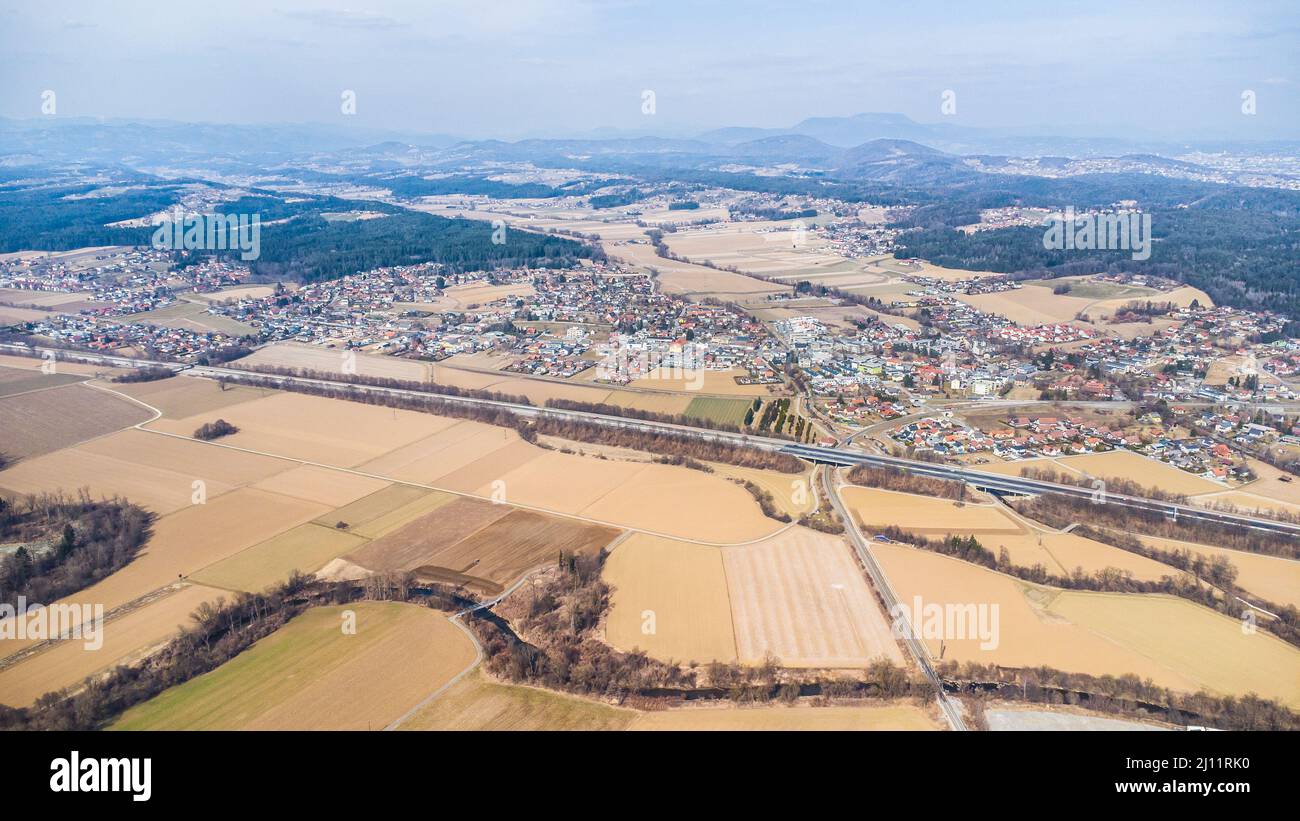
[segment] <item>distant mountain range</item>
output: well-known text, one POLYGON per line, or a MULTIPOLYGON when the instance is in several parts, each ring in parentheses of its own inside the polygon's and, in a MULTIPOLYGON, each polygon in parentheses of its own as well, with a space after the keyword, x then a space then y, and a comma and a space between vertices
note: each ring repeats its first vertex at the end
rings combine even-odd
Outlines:
MULTIPOLYGON (((63 163, 87 163, 149 169, 187 169, 225 174, 254 173, 286 163, 361 172, 419 170, 482 173, 486 163, 521 163, 631 173, 638 169, 707 171, 726 170, 825 176, 837 180, 920 185, 958 184, 985 173, 1006 171, 1034 177, 1099 172, 1085 162, 1106 158, 1106 172, 1134 172, 1233 181, 1195 164, 1169 158, 1189 151, 1189 146, 1153 145, 1131 140, 1028 136, 945 123, 919 123, 899 113, 866 113, 848 117, 813 117, 785 129, 729 127, 689 137, 630 136, 604 130, 594 138, 502 140, 461 140, 446 134, 405 134, 340 124, 287 124, 241 125, 93 119, 0 120, 0 167, 63 163)), ((1300 152, 1299 142, 1196 146, 1201 150, 1292 155, 1300 152)))

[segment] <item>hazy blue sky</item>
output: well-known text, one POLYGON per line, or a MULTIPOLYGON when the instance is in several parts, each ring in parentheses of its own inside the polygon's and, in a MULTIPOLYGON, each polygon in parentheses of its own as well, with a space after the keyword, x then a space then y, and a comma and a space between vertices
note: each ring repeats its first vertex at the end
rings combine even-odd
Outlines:
POLYGON ((953 2, 709 2, 705 0, 394 0, 390 2, 305 3, 292 0, 193 2, 0 2, 0 116, 38 117, 43 89, 56 91, 59 116, 139 117, 222 122, 334 122, 471 136, 501 136, 582 131, 600 126, 685 133, 723 125, 785 126, 808 116, 896 110, 923 122, 939 121, 942 91, 956 92, 957 124, 1022 128, 1039 133, 1177 136, 1300 137, 1300 1, 1269 2, 953 2), (342 90, 356 90, 357 114, 351 119, 339 114, 342 90), (1241 114, 1241 92, 1256 91, 1257 116, 1241 114), (641 114, 642 90, 657 93, 654 117, 641 114))

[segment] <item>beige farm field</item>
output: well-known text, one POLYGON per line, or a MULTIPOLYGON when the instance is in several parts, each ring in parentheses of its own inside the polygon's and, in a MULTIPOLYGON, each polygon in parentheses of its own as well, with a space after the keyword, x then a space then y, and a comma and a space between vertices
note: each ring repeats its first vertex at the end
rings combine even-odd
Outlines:
POLYGON ((1225 486, 1179 469, 1170 465, 1128 450, 1114 450, 1109 452, 1054 458, 1035 458, 994 465, 980 465, 977 469, 986 472, 1017 476, 1032 468, 1052 470, 1079 478, 1122 479, 1136 482, 1144 486, 1159 488, 1167 492, 1191 495, 1223 491, 1225 486))
POLYGON ((1001 315, 1021 325, 1033 325, 1068 322, 1078 313, 1086 311, 1093 301, 1085 298, 1054 294, 1051 289, 1038 287, 1024 287, 1019 289, 984 294, 966 295, 957 295, 957 299, 983 312, 1001 315))
POLYGON ((1284 473, 1276 467, 1252 458, 1247 460, 1248 465, 1258 478, 1254 481, 1240 488, 1255 495, 1262 496, 1294 506, 1300 506, 1300 481, 1293 480, 1289 482, 1283 481, 1284 473))
POLYGON ((778 510, 790 515, 794 520, 816 508, 816 502, 810 470, 800 474, 788 474, 775 471, 741 467, 723 463, 710 462, 709 465, 717 475, 751 482, 770 493, 778 510))
POLYGON ((107 611, 193 574, 308 521, 327 511, 327 506, 249 488, 242 488, 209 499, 205 504, 192 505, 160 519, 154 524, 152 537, 128 565, 105 579, 71 596, 67 600, 77 602, 102 603, 107 611))
POLYGON ((918 534, 935 536, 979 534, 1018 535, 1026 532, 1026 528, 992 504, 959 504, 954 500, 903 493, 874 488, 847 486, 840 493, 850 511, 858 521, 867 527, 892 525, 918 534))
POLYGON ((773 392, 769 386, 761 385, 740 385, 734 379, 747 373, 741 370, 721 371, 716 370, 663 371, 655 369, 646 376, 632 381, 629 386, 640 389, 665 391, 695 396, 708 394, 764 397, 773 392))
POLYGON ((796 526, 757 544, 726 547, 722 550, 738 656, 742 662, 757 662, 769 655, 779 658, 783 665, 797 667, 844 668, 865 666, 871 659, 884 658, 901 664, 903 658, 885 617, 868 586, 846 543, 841 538, 796 526))
POLYGON ((709 296, 733 298, 737 297, 786 291, 787 287, 740 274, 710 268, 705 266, 671 260, 658 256, 649 242, 619 243, 602 242, 604 249, 611 258, 621 259, 632 265, 660 271, 659 280, 666 293, 691 294, 702 298, 709 296))
POLYGON ((1180 571, 1156 561, 1120 548, 1070 533, 1032 532, 1021 535, 991 535, 978 537, 981 544, 996 555, 1005 547, 1013 564, 1028 567, 1041 563, 1051 575, 1068 575, 1081 567, 1085 573, 1094 574, 1109 567, 1128 572, 1133 578, 1145 581, 1157 581, 1163 577, 1180 575, 1180 571))
POLYGON ((717 661, 730 662, 738 658, 722 552, 717 548, 636 533, 618 545, 606 560, 603 576, 613 589, 606 627, 606 641, 620 650, 641 649, 656 658, 680 663, 717 661))
POLYGON ((1111 452, 1056 458, 1057 464, 1086 475, 1109 479, 1127 479, 1143 485, 1157 487, 1167 492, 1193 494, 1223 490, 1225 486, 1164 463, 1127 450, 1115 450, 1111 452))
POLYGON ((346 606, 356 614, 356 633, 350 636, 341 629, 344 607, 314 607, 212 672, 168 690, 153 699, 128 711, 113 725, 113 729, 381 729, 396 720, 475 661, 475 649, 469 637, 444 616, 428 608, 392 602, 360 602, 346 606))
POLYGON ((1249 692, 1280 701, 1293 709, 1300 707, 1300 650, 1265 632, 1244 633, 1240 621, 1179 598, 1154 595, 1145 596, 1069 591, 1060 593, 1050 604, 1051 612, 1191 678, 1199 687, 1222 694, 1242 695, 1249 692))
POLYGON ((594 700, 533 687, 501 683, 488 679, 481 668, 458 682, 399 726, 404 730, 495 730, 508 731, 531 730, 625 730, 641 714, 636 711, 612 706, 594 700))
POLYGON ((813 707, 803 706, 773 706, 751 707, 740 706, 696 707, 641 713, 629 729, 640 731, 687 731, 691 730, 754 731, 930 731, 943 729, 940 723, 924 709, 911 703, 898 702, 878 705, 813 707))
POLYGON ((1226 557, 1238 570, 1236 584, 1249 592, 1261 597, 1270 602, 1281 605, 1290 605, 1300 608, 1300 561, 1285 558, 1234 550, 1191 542, 1166 539, 1143 535, 1140 540, 1149 545, 1162 550, 1187 550, 1207 558, 1226 557))
POLYGON ((20 493, 87 490, 93 498, 122 496, 162 516, 192 504, 196 481, 203 482, 208 500, 238 486, 262 479, 294 466, 284 460, 222 448, 178 438, 162 436, 132 429, 104 436, 75 446, 25 460, 0 473, 0 489, 20 493))
POLYGON ((1265 516, 1281 514, 1300 517, 1300 504, 1290 503, 1251 492, 1225 492, 1195 496, 1191 499, 1192 503, 1211 508, 1233 508, 1244 513, 1265 516))
MULTIPOLYGON (((103 365, 97 365, 59 359, 54 366, 56 374, 72 374, 89 376, 121 374, 123 370, 103 365)), ((19 356, 4 354, 0 354, 0 366, 22 370, 40 373, 44 360, 32 357, 19 356)))
MULTIPOLYGON (((723 478, 682 467, 654 464, 623 463, 546 451, 520 467, 500 476, 508 502, 586 518, 599 522, 707 542, 728 543, 757 539, 775 532, 780 524, 764 516, 754 500, 745 489, 723 478)), ((494 487, 490 482, 476 489, 475 495, 489 497, 494 487)))
POLYGON ((341 467, 352 467, 453 425, 455 420, 428 414, 293 393, 277 393, 265 398, 177 420, 160 419, 150 424, 150 428, 190 436, 198 427, 219 417, 240 428, 237 433, 223 437, 217 444, 341 467))
MULTIPOLYGON (((103 627, 103 645, 97 649, 87 649, 84 643, 75 639, 50 645, 8 667, 0 668, 0 703, 14 707, 28 706, 45 693, 78 684, 88 676, 107 671, 118 664, 129 663, 147 655, 149 651, 171 639, 179 629, 191 626, 190 614, 201 604, 229 596, 226 592, 196 585, 188 585, 140 608, 106 621, 103 627)), ((0 657, 7 656, 32 643, 0 640, 0 657)))
POLYGON ((242 366, 264 366, 312 370, 343 377, 345 364, 354 365, 356 375, 389 378, 423 382, 430 378, 429 364, 412 360, 355 351, 348 352, 340 347, 329 347, 291 342, 280 342, 259 349, 249 356, 239 361, 242 366))
MULTIPOLYGON (((1159 595, 1074 592, 1026 584, 1008 576, 949 557, 898 545, 871 545, 900 601, 911 607, 917 595, 923 604, 997 604, 999 625, 996 647, 982 649, 979 637, 943 641, 943 658, 997 664, 1008 667, 1045 666, 1093 675, 1135 674, 1161 685, 1189 693, 1204 688, 1220 694, 1243 695, 1252 691, 1294 706, 1300 703, 1300 651, 1264 633, 1244 635, 1237 621, 1181 599, 1159 595)), ((940 656, 939 640, 925 639, 932 656, 940 656)))
POLYGON ((449 494, 404 484, 393 484, 386 488, 335 510, 315 520, 319 524, 336 527, 341 523, 351 532, 367 538, 379 538, 452 501, 457 498, 449 494))

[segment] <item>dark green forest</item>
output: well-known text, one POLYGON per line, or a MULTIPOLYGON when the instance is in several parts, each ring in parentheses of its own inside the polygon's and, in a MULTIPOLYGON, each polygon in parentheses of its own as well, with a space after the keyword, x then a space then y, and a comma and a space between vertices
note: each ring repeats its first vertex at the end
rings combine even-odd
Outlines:
POLYGON ((507 229, 503 244, 492 243, 493 224, 481 220, 451 219, 420 213, 402 213, 382 218, 347 222, 330 222, 313 215, 262 228, 260 257, 250 265, 254 273, 263 279, 312 281, 332 279, 373 268, 437 261, 457 272, 528 264, 535 267, 567 267, 579 260, 600 255, 597 249, 570 239, 507 229))
POLYGON ((1254 210, 1196 208, 1159 208, 1151 210, 1154 240, 1149 260, 1134 260, 1128 251, 1047 250, 1043 246, 1044 228, 1022 227, 982 231, 970 235, 948 228, 926 229, 903 235, 896 257, 921 257, 941 266, 1017 274, 1033 277, 1089 274, 1103 271, 1140 273, 1171 278, 1200 288, 1218 303, 1276 311, 1300 318, 1300 219, 1254 210))

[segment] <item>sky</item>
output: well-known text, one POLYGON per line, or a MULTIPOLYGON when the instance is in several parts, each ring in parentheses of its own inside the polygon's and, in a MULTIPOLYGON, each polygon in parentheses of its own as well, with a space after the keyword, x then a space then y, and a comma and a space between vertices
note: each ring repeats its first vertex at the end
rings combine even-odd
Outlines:
POLYGON ((406 0, 312 3, 281 0, 163 3, 126 0, 0 2, 0 116, 133 118, 225 123, 310 122, 478 138, 579 135, 598 128, 680 135, 731 125, 785 127, 811 116, 841 116, 864 112, 899 112, 919 120, 1056 135, 1300 139, 1300 1, 1034 3, 1030 2, 821 2, 712 2, 705 0, 406 0), (54 91, 55 113, 42 111, 45 91, 54 91), (355 114, 343 114, 344 94, 355 94, 355 114), (1245 92, 1253 92, 1254 115, 1242 113, 1245 92), (645 91, 653 91, 653 111, 647 111, 645 91))

